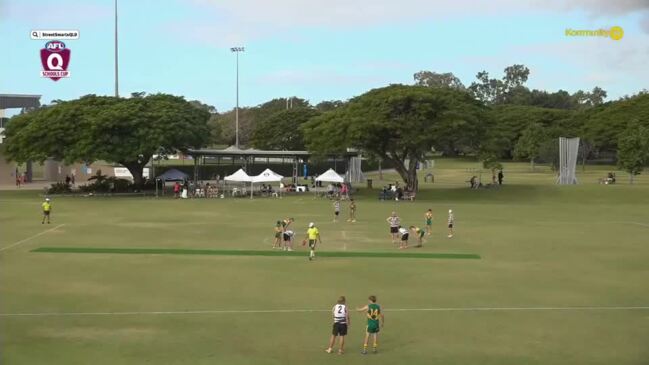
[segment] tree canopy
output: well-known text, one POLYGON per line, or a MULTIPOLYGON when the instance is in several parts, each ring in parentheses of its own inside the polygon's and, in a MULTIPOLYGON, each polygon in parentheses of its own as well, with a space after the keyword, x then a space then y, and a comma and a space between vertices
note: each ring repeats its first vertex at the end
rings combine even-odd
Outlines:
POLYGON ((444 143, 447 134, 461 131, 470 135, 481 123, 483 107, 467 93, 449 88, 433 88, 418 86, 392 85, 387 87, 375 89, 351 100, 346 106, 312 119, 304 125, 303 129, 309 150, 322 153, 344 152, 347 147, 357 148, 392 163, 409 188, 417 189, 416 166, 433 147, 444 143))
POLYGON ((300 107, 291 109, 282 110, 274 113, 268 118, 256 124, 252 137, 252 144, 255 148, 275 150, 304 150, 305 146, 303 134, 301 126, 310 119, 321 114, 319 111, 311 108, 300 107))
POLYGON ((209 129, 207 124, 210 114, 205 108, 193 105, 181 97, 164 94, 155 94, 147 96, 139 95, 128 98, 88 95, 76 100, 62 102, 13 117, 8 124, 6 130, 6 156, 21 163, 30 160, 41 162, 50 157, 69 163, 78 162, 88 163, 99 160, 118 163, 127 168, 133 176, 136 185, 142 184, 142 168, 157 150, 162 147, 169 151, 181 150, 190 147, 201 147, 209 140, 209 129))
POLYGON ((633 183, 633 176, 641 173, 645 165, 649 164, 649 128, 637 122, 634 122, 629 124, 625 130, 619 134, 618 141, 618 166, 625 171, 629 173, 630 177, 630 182, 633 183))

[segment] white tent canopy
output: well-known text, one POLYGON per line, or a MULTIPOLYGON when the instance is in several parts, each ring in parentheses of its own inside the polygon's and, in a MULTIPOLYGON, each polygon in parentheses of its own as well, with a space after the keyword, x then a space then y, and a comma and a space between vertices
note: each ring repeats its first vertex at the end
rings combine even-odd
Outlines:
POLYGON ((225 177, 224 179, 225 181, 242 182, 252 182, 252 178, 242 169, 240 169, 233 174, 225 177))
POLYGON ((253 183, 268 182, 280 182, 283 178, 284 177, 280 175, 269 169, 267 169, 263 171, 263 172, 256 176, 251 177, 253 183))
POLYGON ((332 182, 339 183, 343 183, 344 181, 343 177, 342 177, 336 173, 333 169, 329 169, 324 173, 318 176, 315 180, 317 181, 332 182))

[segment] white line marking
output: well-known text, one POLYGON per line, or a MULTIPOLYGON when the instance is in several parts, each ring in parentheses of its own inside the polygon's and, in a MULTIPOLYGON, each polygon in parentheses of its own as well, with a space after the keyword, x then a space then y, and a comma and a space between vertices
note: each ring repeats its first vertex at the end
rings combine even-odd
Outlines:
POLYGON ((639 223, 641 222, 626 222, 628 223, 641 226, 649 228, 649 224, 639 223))
POLYGON ((60 224, 60 225, 37 234, 22 240, 16 242, 8 246, 1 248, 0 247, 0 251, 3 251, 21 244, 47 233, 55 230, 65 225, 66 224, 60 224))
MULTIPOLYGON (((248 314, 289 313, 301 313, 330 312, 330 309, 279 309, 275 310, 197 310, 193 311, 189 310, 185 311, 135 311, 113 312, 52 312, 30 313, 0 313, 0 317, 33 317, 56 316, 117 316, 140 315, 190 315, 213 314, 248 314)), ((567 307, 463 307, 417 308, 383 309, 387 312, 419 312, 423 311, 438 312, 472 312, 495 311, 613 311, 636 310, 649 310, 649 306, 571 306, 567 307)))

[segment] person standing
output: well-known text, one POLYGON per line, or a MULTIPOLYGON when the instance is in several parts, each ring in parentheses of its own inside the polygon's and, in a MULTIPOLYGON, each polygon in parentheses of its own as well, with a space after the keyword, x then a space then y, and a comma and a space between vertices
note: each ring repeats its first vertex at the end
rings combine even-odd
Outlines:
MULTIPOLYGON (((294 233, 293 231, 289 229, 290 225, 294 222, 294 218, 285 218, 282 222, 282 234, 284 250, 289 250, 289 247, 292 252, 292 242, 294 233)), ((280 249, 282 248, 280 244, 280 249)))
POLYGON ((175 182, 173 189, 174 194, 174 198, 177 199, 181 196, 180 195, 181 186, 179 182, 175 182))
POLYGON ((340 296, 332 310, 334 323, 328 347, 325 351, 332 354, 335 343, 337 337, 340 337, 338 354, 343 354, 344 352, 345 337, 347 334, 350 323, 350 319, 346 304, 346 300, 345 296, 340 296))
POLYGON ((497 178, 498 176, 498 185, 502 185, 504 177, 504 175, 502 170, 503 169, 499 170, 498 174, 497 178))
POLYGON ((310 251, 309 256, 309 261, 312 261, 315 257, 315 252, 316 244, 319 243, 321 244, 321 237, 318 229, 312 221, 307 229, 307 233, 303 242, 304 243, 308 242, 310 251))
POLYGON ((52 208, 51 203, 49 198, 46 198, 44 202, 42 204, 43 215, 42 224, 45 224, 45 220, 47 220, 47 223, 50 224, 50 217, 52 208))
POLYGON ((449 208, 448 215, 448 238, 452 238, 454 233, 453 229, 454 227, 454 220, 455 220, 453 211, 450 209, 449 208))
POLYGON ((367 320, 367 324, 362 354, 367 354, 368 343, 370 337, 373 337, 373 353, 377 353, 378 341, 378 336, 380 329, 384 327, 384 317, 380 305, 376 303, 377 299, 375 295, 369 295, 369 302, 366 306, 356 309, 361 312, 366 312, 367 320))
POLYGON ((397 215, 395 211, 393 211, 389 217, 385 220, 389 223, 390 228, 390 232, 392 239, 392 243, 394 244, 398 242, 398 238, 400 225, 400 219, 397 215))
POLYGON ((282 237, 283 231, 281 223, 281 221, 277 221, 276 225, 274 229, 275 233, 274 241, 272 247, 273 249, 277 248, 281 248, 282 237))
POLYGON ((338 221, 338 219, 340 212, 340 200, 338 199, 336 199, 333 204, 334 208, 334 217, 333 221, 334 223, 338 221))
POLYGON ((356 217, 355 219, 356 211, 356 204, 353 198, 351 200, 350 198, 349 213, 349 217, 348 222, 352 222, 352 223, 356 222, 356 217))
POLYGON ((426 227, 425 225, 426 233, 429 237, 432 233, 432 228, 433 216, 432 209, 428 209, 426 213, 425 214, 425 221, 426 227))

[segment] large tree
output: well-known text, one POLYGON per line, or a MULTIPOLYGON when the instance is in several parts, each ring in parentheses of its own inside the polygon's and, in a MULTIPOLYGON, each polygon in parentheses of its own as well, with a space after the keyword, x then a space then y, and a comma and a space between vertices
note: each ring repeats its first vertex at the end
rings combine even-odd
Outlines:
POLYGON ((416 165, 448 133, 456 129, 469 131, 482 123, 482 105, 465 92, 446 88, 432 88, 417 86, 392 85, 387 87, 372 90, 351 100, 346 106, 324 114, 309 121, 303 127, 309 150, 321 153, 343 153, 347 147, 357 148, 378 158, 390 161, 409 188, 416 190, 418 186, 416 165))
POLYGON ((128 98, 119 98, 103 96, 89 95, 76 100, 62 102, 27 113, 13 117, 7 125, 6 134, 6 156, 21 163, 30 160, 41 162, 50 157, 68 163, 79 162, 88 163, 99 160, 118 163, 127 168, 133 176, 135 185, 139 186, 143 183, 142 172, 144 166, 156 151, 162 147, 168 151, 180 150, 191 147, 202 147, 209 139, 209 130, 207 124, 210 114, 205 108, 194 106, 181 97, 164 94, 155 94, 147 96, 141 94, 128 98))
POLYGON ((514 156, 517 158, 526 158, 530 160, 531 168, 533 171, 535 167, 535 159, 539 158, 541 144, 547 139, 547 135, 542 125, 538 123, 532 123, 525 129, 516 144, 514 151, 514 156))
POLYGON ((252 143, 255 148, 275 150, 301 150, 305 149, 303 133, 300 127, 310 119, 321 114, 320 112, 312 108, 301 107, 299 108, 287 109, 274 113, 268 118, 256 124, 252 137, 252 143))
POLYGON ((649 129, 638 122, 633 122, 618 136, 618 166, 625 171, 629 173, 630 179, 630 183, 633 183, 633 179, 635 175, 639 175, 647 164, 649 164, 649 129))

